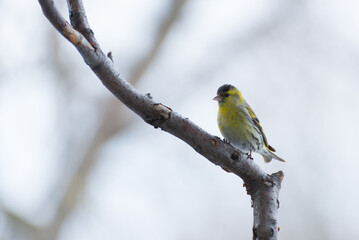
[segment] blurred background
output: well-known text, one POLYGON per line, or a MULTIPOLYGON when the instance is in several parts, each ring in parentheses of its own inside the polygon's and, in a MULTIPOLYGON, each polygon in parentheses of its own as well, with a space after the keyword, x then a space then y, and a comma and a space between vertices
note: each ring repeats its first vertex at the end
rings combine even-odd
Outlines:
MULTIPOLYGON (((268 174, 283 169, 285 176, 280 194, 279 227, 279 239, 359 239, 359 193, 358 182, 359 154, 357 150, 359 113, 359 62, 358 1, 320 0, 267 1, 163 0, 104 1, 86 0, 85 5, 89 21, 104 52, 112 51, 116 67, 141 93, 151 93, 154 99, 170 107, 212 134, 220 135, 216 125, 217 104, 212 99, 220 85, 230 83, 238 87, 261 121, 270 143, 287 162, 265 164, 260 155, 254 153, 254 159, 268 174)), ((190 147, 178 139, 148 125, 112 96, 85 64, 73 46, 57 33, 43 15, 37 1, 21 1, 0 0, 0 239, 8 240, 133 239, 251 239, 253 218, 250 199, 237 176, 225 172, 198 154, 190 147)), ((65 1, 55 1, 64 16, 68 15, 65 1)))

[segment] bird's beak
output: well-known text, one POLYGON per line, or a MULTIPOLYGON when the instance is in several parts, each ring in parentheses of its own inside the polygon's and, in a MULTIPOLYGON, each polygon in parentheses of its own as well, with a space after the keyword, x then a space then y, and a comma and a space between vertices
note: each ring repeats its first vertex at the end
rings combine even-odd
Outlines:
POLYGON ((223 97, 222 97, 219 95, 215 96, 212 100, 219 101, 217 102, 223 101, 223 97))

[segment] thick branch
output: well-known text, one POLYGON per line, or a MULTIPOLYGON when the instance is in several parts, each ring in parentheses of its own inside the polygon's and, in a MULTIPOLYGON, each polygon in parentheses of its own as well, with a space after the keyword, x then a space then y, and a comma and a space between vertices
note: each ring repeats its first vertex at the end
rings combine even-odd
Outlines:
POLYGON ((278 228, 277 223, 277 215, 279 207, 279 195, 280 185, 284 175, 282 171, 280 171, 271 175, 265 180, 261 184, 257 184, 255 192, 251 194, 253 205, 254 214, 253 231, 253 240, 277 239, 278 228))
MULTIPOLYGON (((277 222, 276 224, 277 210, 279 205, 278 196, 280 188, 281 172, 269 176, 258 167, 247 155, 240 152, 230 145, 224 142, 219 138, 208 133, 203 130, 188 119, 181 116, 168 107, 160 103, 156 102, 149 96, 141 94, 137 91, 126 81, 125 81, 115 69, 112 61, 108 58, 96 47, 92 47, 93 43, 96 42, 92 33, 93 40, 87 38, 67 23, 59 14, 54 6, 53 1, 47 0, 38 0, 41 6, 45 15, 58 31, 68 39, 78 50, 86 62, 107 88, 123 103, 142 118, 146 122, 157 128, 159 128, 181 139, 213 163, 229 170, 243 179, 247 188, 247 192, 251 195, 254 209, 254 218, 253 239, 276 239, 277 233, 277 222), (90 44, 88 40, 92 41, 90 44)), ((81 14, 71 14, 71 21, 76 23, 76 27, 85 26, 89 28, 81 1, 69 1, 70 12, 77 8, 73 6, 80 6, 81 14)), ((85 31, 88 33, 93 31, 85 31)))

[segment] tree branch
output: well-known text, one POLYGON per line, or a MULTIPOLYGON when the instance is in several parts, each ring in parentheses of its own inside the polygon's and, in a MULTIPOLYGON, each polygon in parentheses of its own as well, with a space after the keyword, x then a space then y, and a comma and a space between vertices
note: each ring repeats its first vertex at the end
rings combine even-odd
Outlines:
POLYGON ((91 29, 87 19, 84 7, 82 1, 75 0, 69 1, 71 0, 67 0, 71 25, 85 37, 95 48, 99 48, 99 44, 98 44, 96 39, 95 39, 93 31, 91 29))
POLYGON ((269 175, 261 170, 247 155, 240 152, 229 144, 224 142, 219 138, 208 133, 203 130, 188 119, 183 117, 168 107, 160 103, 156 102, 149 96, 141 94, 137 91, 126 81, 119 74, 114 67, 113 63, 101 50, 88 24, 83 5, 81 0, 68 0, 71 21, 75 26, 70 26, 55 8, 53 0, 38 0, 41 6, 44 14, 57 30, 77 48, 86 63, 99 78, 108 90, 109 90, 124 104, 138 115, 146 122, 156 128, 160 128, 165 131, 181 139, 213 163, 229 170, 243 179, 247 189, 247 193, 251 196, 253 202, 254 216, 253 239, 277 239, 277 215, 279 204, 278 197, 283 176, 282 171, 269 175))
MULTIPOLYGON (((134 121, 129 118, 123 117, 124 105, 119 106, 117 99, 112 97, 100 105, 106 108, 98 128, 92 139, 84 152, 79 165, 75 173, 71 176, 57 208, 56 212, 50 223, 44 227, 38 232, 43 232, 44 239, 56 239, 64 223, 68 217, 78 205, 79 201, 75 201, 72 199, 79 199, 86 186, 86 180, 92 169, 99 159, 97 154, 105 142, 122 130, 130 126, 134 121)), ((180 15, 179 13, 185 4, 184 0, 173 0, 170 9, 169 13, 159 24, 158 30, 149 52, 145 54, 142 58, 134 67, 131 74, 131 84, 136 85, 160 51, 162 44, 168 35, 172 27, 178 19, 180 15)), ((75 9, 74 3, 68 3, 71 8, 75 9)), ((81 18, 86 18, 81 10, 82 14, 81 18)), ((73 25, 77 19, 72 20, 73 25)), ((92 31, 80 31, 87 33, 92 31)), ((72 15, 70 10, 70 20, 72 15)), ((94 35, 85 38, 88 39, 94 35)))

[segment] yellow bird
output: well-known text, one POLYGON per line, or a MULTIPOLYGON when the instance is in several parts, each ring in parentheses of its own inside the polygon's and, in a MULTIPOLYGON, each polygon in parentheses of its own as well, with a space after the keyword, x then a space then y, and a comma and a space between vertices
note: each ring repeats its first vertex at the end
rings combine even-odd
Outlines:
POLYGON ((240 91, 233 86, 228 84, 225 84, 218 89, 217 96, 212 99, 218 101, 219 109, 217 119, 219 129, 224 138, 241 151, 247 153, 251 156, 252 151, 257 152, 262 155, 266 163, 270 162, 273 158, 280 161, 285 162, 284 160, 273 153, 275 149, 269 145, 260 123, 254 112, 244 99, 240 91))

